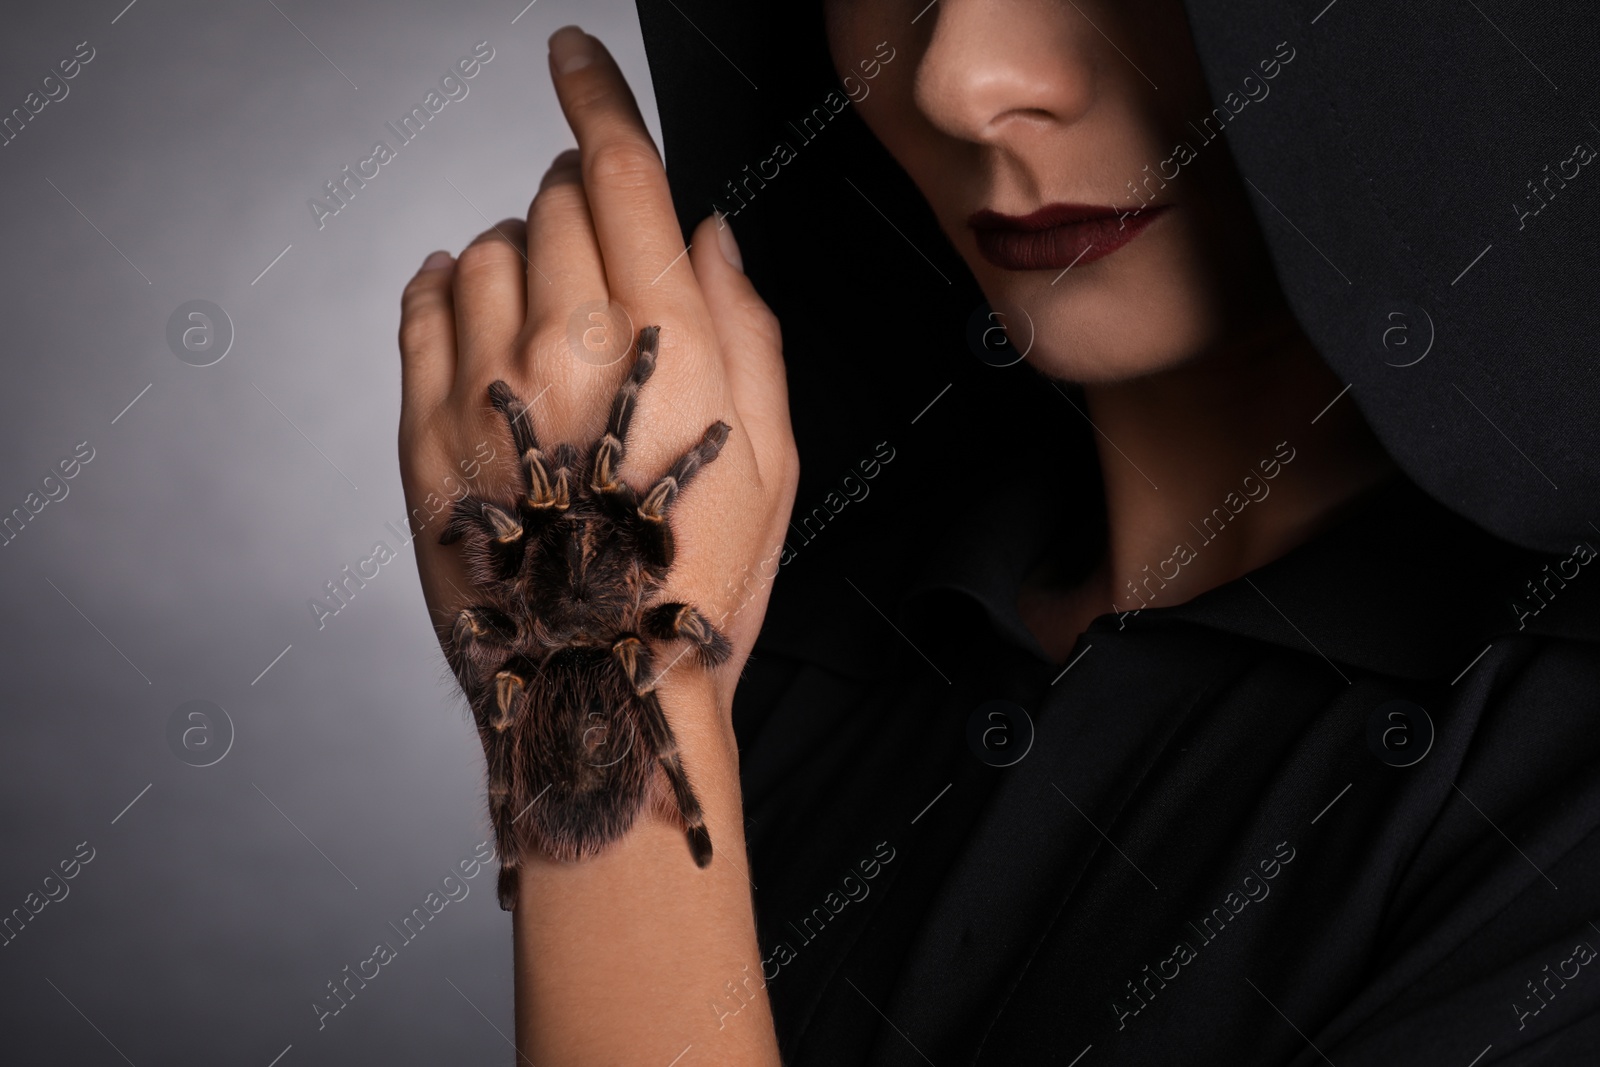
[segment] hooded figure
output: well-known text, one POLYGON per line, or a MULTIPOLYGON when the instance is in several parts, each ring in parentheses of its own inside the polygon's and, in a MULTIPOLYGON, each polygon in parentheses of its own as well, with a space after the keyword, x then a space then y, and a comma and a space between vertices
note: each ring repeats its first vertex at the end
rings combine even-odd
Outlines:
MULTIPOLYGON (((1170 154, 1128 179, 1125 204, 1154 200, 1197 157, 1235 169, 1275 274, 1249 283, 1277 291, 1343 388, 1327 400, 1357 408, 1399 470, 1326 527, 1262 568, 1178 604, 1158 594, 1244 507, 1261 507, 1297 451, 1287 440, 1144 579, 1139 595, 1094 619, 1063 662, 1046 654, 1016 608, 1023 578, 1048 555, 1063 581, 1087 573, 1105 547, 1096 436, 1076 389, 1028 366, 1029 327, 990 306, 919 190, 857 114, 886 78, 905 78, 953 5, 893 5, 897 29, 848 62, 830 54, 821 6, 639 0, 675 204, 686 232, 713 209, 733 221, 748 273, 782 322, 802 480, 767 619, 735 703, 765 982, 787 1064, 1340 1063, 1588 1062, 1600 1052, 1600 911, 1600 567, 1600 380, 1592 371, 1600 192, 1593 13, 1522 5, 1187 2, 1188 24, 1211 99, 1170 154)), ((708 1006, 724 1018, 741 1004, 730 996, 708 1006)))

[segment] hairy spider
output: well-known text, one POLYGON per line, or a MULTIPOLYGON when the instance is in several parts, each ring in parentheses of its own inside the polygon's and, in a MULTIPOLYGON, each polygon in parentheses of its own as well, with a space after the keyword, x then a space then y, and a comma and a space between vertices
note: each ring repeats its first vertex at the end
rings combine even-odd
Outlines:
POLYGON ((713 845, 654 688, 675 659, 660 662, 665 642, 685 641, 700 663, 712 668, 730 655, 730 642, 691 604, 656 599, 676 553, 669 514, 680 491, 720 452, 730 432, 719 420, 642 493, 618 477, 638 394, 655 369, 660 327, 646 326, 637 335, 637 360, 615 395, 603 436, 582 450, 568 443, 541 450, 526 406, 502 380, 489 385, 489 400, 507 421, 521 462, 523 495, 506 503, 470 495, 456 503, 440 543, 460 542, 480 601, 458 613, 445 653, 468 698, 487 755, 489 808, 501 861, 498 890, 501 908, 514 910, 521 859, 535 848, 562 861, 592 856, 626 833, 646 802, 677 809, 696 865, 709 865, 713 845), (658 764, 671 793, 656 787, 658 764))

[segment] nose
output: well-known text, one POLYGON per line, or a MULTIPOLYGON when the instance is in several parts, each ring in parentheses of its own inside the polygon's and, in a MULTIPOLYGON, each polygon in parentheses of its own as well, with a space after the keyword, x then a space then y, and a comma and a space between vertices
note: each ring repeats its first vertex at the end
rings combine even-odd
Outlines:
POLYGON ((1041 123, 1071 124, 1083 116, 1091 104, 1095 87, 1096 41, 1103 40, 1085 13, 1053 0, 939 0, 927 14, 936 19, 931 38, 917 66, 914 92, 917 106, 940 131, 966 141, 991 145, 1022 133, 1037 133, 1041 123))

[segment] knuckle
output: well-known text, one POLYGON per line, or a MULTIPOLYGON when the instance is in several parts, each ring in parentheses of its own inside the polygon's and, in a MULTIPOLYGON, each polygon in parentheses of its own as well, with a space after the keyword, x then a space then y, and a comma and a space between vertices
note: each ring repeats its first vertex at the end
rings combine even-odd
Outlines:
POLYGON ((619 137, 603 141, 593 150, 588 161, 588 174, 594 181, 623 188, 639 187, 658 179, 662 173, 662 165, 653 148, 632 137, 619 137))
POLYGON ((425 352, 438 347, 447 338, 448 324, 445 316, 436 314, 413 314, 408 312, 402 316, 399 331, 399 343, 402 351, 409 353, 425 352))
POLYGON ((442 289, 436 280, 430 278, 414 280, 406 286, 401 295, 401 332, 403 337, 408 330, 435 329, 440 321, 448 318, 448 312, 442 289))
POLYGON ((566 90, 567 109, 576 117, 581 117, 591 122, 598 121, 601 117, 615 109, 618 103, 616 89, 606 78, 586 78, 581 76, 571 80, 566 90))
POLYGON ((475 240, 474 244, 495 248, 504 256, 514 259, 520 259, 518 252, 526 246, 526 220, 521 218, 509 218, 501 220, 475 240))
POLYGON ((759 302, 746 307, 752 323, 758 333, 771 347, 782 350, 782 333, 781 324, 775 312, 766 304, 759 302))
POLYGON ((553 216, 573 213, 587 206, 581 183, 570 181, 561 181, 548 184, 537 193, 530 204, 529 215, 536 220, 553 216))
POLYGON ((522 366, 533 366, 548 362, 555 366, 564 366, 561 362, 551 361, 550 357, 559 355, 567 342, 566 338, 547 328, 525 330, 515 343, 514 348, 522 366))
POLYGON ((786 522, 791 518, 798 487, 798 466, 783 460, 777 460, 769 463, 761 473, 760 480, 761 495, 765 505, 773 515, 786 522))
POLYGON ((504 259, 505 254, 509 253, 503 242, 497 238, 491 241, 480 240, 468 246, 458 258, 457 269, 459 274, 469 276, 482 274, 486 270, 497 269, 504 259))
POLYGON ((423 310, 435 301, 442 290, 450 271, 429 271, 416 274, 404 286, 401 293, 401 304, 403 312, 411 313, 412 309, 423 310))

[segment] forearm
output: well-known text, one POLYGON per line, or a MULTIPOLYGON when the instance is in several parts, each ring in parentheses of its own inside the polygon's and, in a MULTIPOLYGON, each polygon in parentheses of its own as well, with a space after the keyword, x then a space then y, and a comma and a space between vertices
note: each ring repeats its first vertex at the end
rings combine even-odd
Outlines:
POLYGON ((628 834, 595 858, 568 864, 531 856, 523 864, 514 925, 518 1048, 523 1056, 540 1067, 600 1064, 669 1064, 691 1044, 702 1062, 776 1065, 779 1061, 769 1008, 762 984, 744 842, 737 750, 713 681, 699 671, 684 670, 663 684, 661 698, 673 723, 685 767, 702 802, 715 853, 708 869, 695 867, 679 824, 648 807, 628 834), (735 1014, 719 1009, 731 981, 746 1005, 735 1014))

